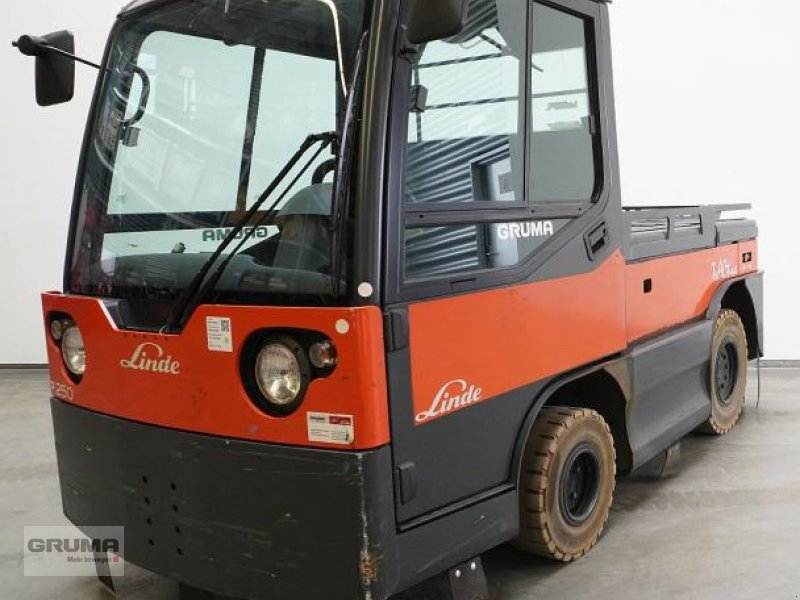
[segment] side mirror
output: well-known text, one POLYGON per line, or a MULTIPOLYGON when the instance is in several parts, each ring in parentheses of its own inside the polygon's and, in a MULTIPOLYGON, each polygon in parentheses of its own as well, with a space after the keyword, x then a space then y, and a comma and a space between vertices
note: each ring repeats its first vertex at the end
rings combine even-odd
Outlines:
POLYGON ((414 44, 421 44, 453 36, 461 32, 466 22, 469 4, 468 0, 410 0, 407 25, 407 32, 408 40, 414 44))
POLYGON ((75 84, 75 60, 71 57, 75 51, 75 43, 73 34, 68 31, 59 31, 40 37, 24 35, 12 44, 19 49, 24 55, 36 57, 36 95, 37 103, 41 106, 49 106, 67 102, 73 99, 75 84))

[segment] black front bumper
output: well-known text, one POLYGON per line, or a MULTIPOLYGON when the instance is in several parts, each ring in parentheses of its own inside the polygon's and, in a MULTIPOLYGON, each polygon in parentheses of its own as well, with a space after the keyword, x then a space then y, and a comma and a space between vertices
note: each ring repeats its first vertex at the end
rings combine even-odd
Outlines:
POLYGON ((223 595, 247 599, 385 599, 399 583, 390 567, 396 559, 391 457, 389 447, 367 452, 333 452, 224 439, 140 424, 94 413, 57 400, 51 400, 64 512, 71 522, 85 530, 98 525, 125 526, 125 560, 182 583, 223 595))

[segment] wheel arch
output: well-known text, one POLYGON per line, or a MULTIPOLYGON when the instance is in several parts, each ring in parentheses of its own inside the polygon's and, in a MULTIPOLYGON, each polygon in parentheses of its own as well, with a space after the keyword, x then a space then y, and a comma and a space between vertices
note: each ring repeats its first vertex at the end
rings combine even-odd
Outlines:
POLYGON ((707 318, 715 320, 722 309, 729 309, 734 311, 738 314, 744 325, 748 346, 748 361, 764 356, 763 333, 763 277, 761 273, 739 278, 723 283, 714 295, 708 309, 707 318))
POLYGON ((633 457, 628 436, 627 423, 627 408, 630 395, 630 381, 626 360, 616 359, 556 379, 549 384, 536 398, 523 423, 517 441, 513 458, 512 471, 515 483, 519 484, 525 445, 542 408, 546 406, 568 406, 574 408, 585 408, 596 410, 608 423, 615 443, 617 468, 617 474, 626 474, 630 472, 633 462, 633 457))

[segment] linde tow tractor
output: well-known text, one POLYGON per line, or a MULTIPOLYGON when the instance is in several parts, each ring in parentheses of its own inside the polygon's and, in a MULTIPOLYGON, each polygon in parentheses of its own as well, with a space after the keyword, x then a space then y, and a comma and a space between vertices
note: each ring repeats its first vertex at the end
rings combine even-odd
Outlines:
MULTIPOLYGON (((620 198, 607 3, 586 0, 141 0, 123 9, 113 27, 99 73, 78 170, 62 291, 43 294, 54 429, 64 513, 85 534, 101 524, 125 526, 125 560, 180 582, 182 597, 385 599, 427 580, 458 599, 487 597, 479 555, 504 542, 555 561, 574 562, 594 547, 605 527, 617 476, 664 463, 682 437, 695 430, 721 436, 735 426, 743 407, 748 362, 763 355, 762 276, 758 267, 757 227, 740 205, 623 209, 620 198)), ((75 60, 74 37, 65 31, 16 41, 22 53, 36 58, 37 102, 50 106, 73 98, 75 60)))

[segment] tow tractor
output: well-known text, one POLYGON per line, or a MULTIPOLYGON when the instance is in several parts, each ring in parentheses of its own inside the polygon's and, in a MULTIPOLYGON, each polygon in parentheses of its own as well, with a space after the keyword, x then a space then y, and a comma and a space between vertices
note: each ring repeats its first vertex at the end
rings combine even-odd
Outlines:
POLYGON ((77 176, 62 291, 42 295, 63 512, 84 533, 99 525, 125 526, 124 560, 180 582, 183 596, 384 600, 432 577, 456 599, 487 597, 479 555, 507 541, 534 555, 568 563, 584 556, 601 539, 618 477, 671 455, 682 437, 695 430, 718 436, 732 430, 743 410, 748 362, 763 355, 762 275, 758 267, 757 226, 734 205, 623 209, 620 194, 607 3, 592 0, 138 0, 121 10, 99 65, 76 55, 69 31, 17 39, 18 50, 36 59, 37 102, 51 106, 73 98, 76 60, 99 70, 77 176))

